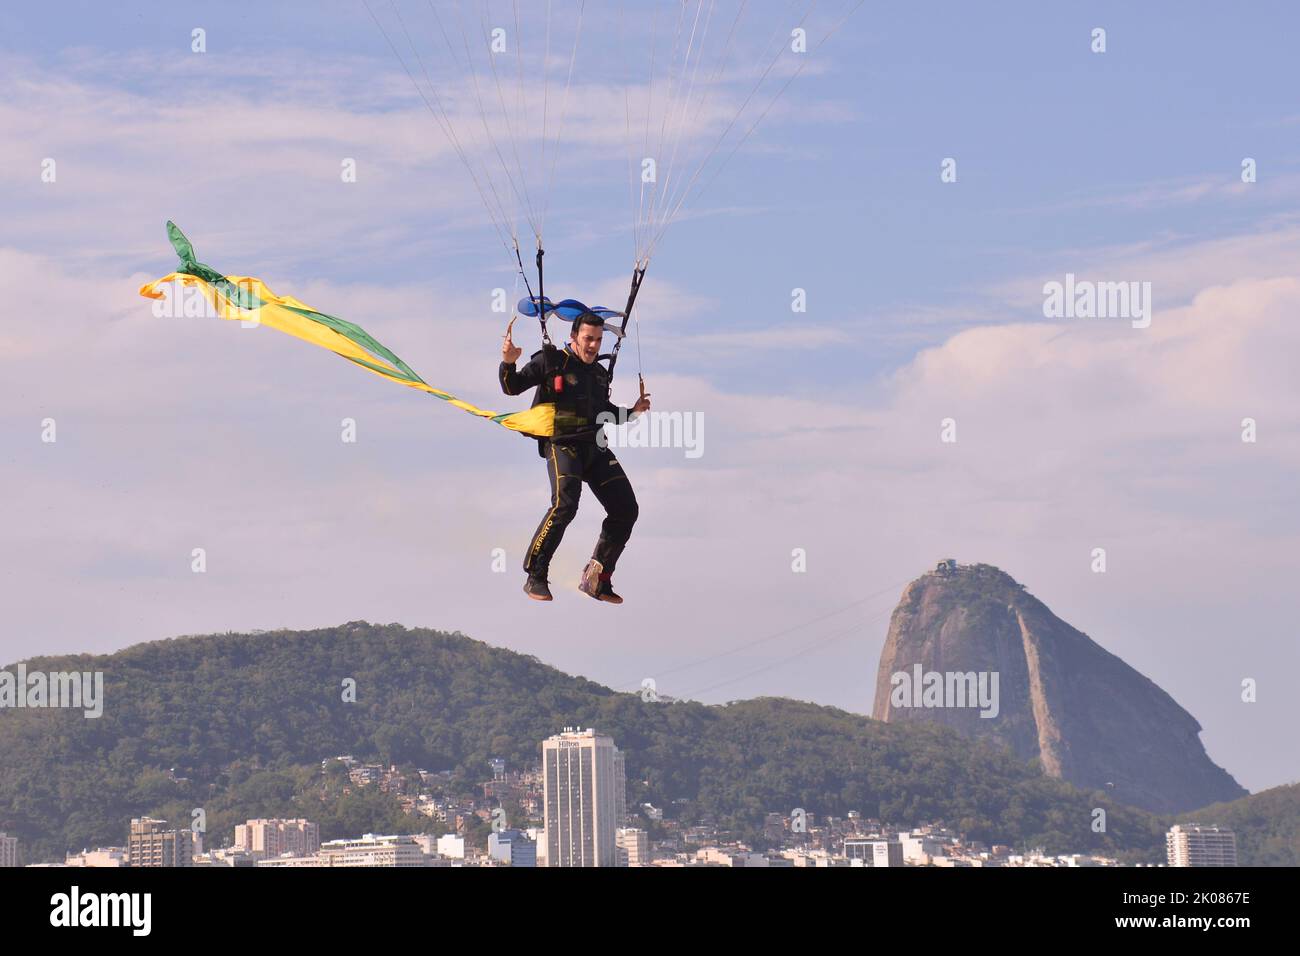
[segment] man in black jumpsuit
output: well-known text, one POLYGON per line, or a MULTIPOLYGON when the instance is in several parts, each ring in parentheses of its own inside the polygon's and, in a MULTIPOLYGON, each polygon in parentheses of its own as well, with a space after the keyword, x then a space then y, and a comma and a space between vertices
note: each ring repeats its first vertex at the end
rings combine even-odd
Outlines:
POLYGON ((638 516, 638 505, 628 478, 609 448, 597 440, 603 426, 597 423, 597 415, 610 412, 617 422, 627 421, 650 407, 649 396, 644 394, 630 410, 610 403, 607 369, 597 361, 604 328, 603 318, 587 311, 574 319, 570 341, 562 351, 549 344, 533 355, 521 370, 514 367, 523 350, 513 345, 508 329, 503 344, 499 378, 504 393, 513 396, 536 386, 533 406, 549 401, 556 406, 555 437, 538 439, 540 455, 546 459, 551 488, 551 505, 530 542, 523 565, 528 577, 523 590, 534 600, 552 600, 547 578, 551 559, 576 511, 584 480, 607 512, 595 550, 578 587, 593 598, 617 604, 623 601, 613 590, 610 579, 638 516))

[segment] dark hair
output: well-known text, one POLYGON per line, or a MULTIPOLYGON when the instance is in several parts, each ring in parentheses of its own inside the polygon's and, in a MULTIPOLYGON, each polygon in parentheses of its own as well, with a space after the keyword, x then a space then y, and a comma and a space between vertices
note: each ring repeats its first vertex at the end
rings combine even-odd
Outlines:
POLYGON ((586 324, 596 326, 602 329, 604 328, 604 318, 589 311, 582 313, 573 320, 571 328, 571 337, 577 334, 581 325, 586 324))

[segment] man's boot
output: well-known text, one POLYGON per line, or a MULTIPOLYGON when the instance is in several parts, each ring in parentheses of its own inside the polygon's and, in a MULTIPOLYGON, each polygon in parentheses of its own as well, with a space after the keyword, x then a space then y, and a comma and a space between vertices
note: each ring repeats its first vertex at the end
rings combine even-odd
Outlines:
POLYGON ((553 597, 549 588, 547 578, 543 575, 529 574, 523 589, 530 598, 541 601, 552 601, 553 597))
POLYGON ((579 583, 579 590, 595 599, 615 604, 623 604, 623 599, 613 591, 609 573, 604 572, 602 564, 592 557, 584 570, 582 577, 579 583))

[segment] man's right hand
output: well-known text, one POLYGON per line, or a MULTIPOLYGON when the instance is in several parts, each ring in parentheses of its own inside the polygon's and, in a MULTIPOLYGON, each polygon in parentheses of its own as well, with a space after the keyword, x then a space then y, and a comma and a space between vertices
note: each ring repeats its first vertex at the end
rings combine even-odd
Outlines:
POLYGON ((514 345, 511 335, 511 331, 516 318, 512 317, 505 333, 502 349, 502 361, 508 364, 514 364, 522 354, 522 349, 514 345))

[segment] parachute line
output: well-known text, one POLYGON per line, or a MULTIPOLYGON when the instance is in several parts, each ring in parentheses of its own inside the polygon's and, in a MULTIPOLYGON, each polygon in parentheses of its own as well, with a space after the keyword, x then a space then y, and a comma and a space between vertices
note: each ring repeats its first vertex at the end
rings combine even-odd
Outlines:
MULTIPOLYGON (((754 131, 793 82, 803 71, 809 59, 806 55, 800 62, 798 67, 780 88, 772 99, 740 138, 709 178, 695 195, 696 200, 710 186, 730 160, 754 131)), ((650 253, 651 255, 667 227, 676 217, 680 209, 689 196, 691 187, 708 162, 707 158, 699 169, 666 222, 652 240, 650 253)), ((858 0, 849 10, 818 42, 811 52, 815 53, 843 26, 856 10, 862 6, 864 0, 858 0)), ((765 77, 775 63, 775 59, 765 73, 765 77)), ((717 148, 716 144, 709 157, 710 159, 717 148)))
MULTIPOLYGON (((509 250, 511 243, 509 237, 514 237, 514 230, 505 228, 506 217, 497 213, 501 205, 493 187, 492 192, 497 201, 497 208, 493 207, 466 152, 463 147, 431 81, 429 87, 439 105, 436 110, 380 20, 375 14, 368 0, 363 0, 368 12, 429 112, 442 129, 470 175, 493 225, 503 245, 509 250)), ((416 54, 422 69, 424 63, 416 54)), ((408 42, 411 36, 407 33, 408 42)))
POLYGON ((544 247, 561 161, 571 166, 573 156, 600 156, 604 115, 600 111, 606 89, 615 97, 621 84, 634 274, 645 270, 670 227, 711 188, 823 47, 863 5, 863 0, 623 0, 606 6, 582 1, 427 0, 428 14, 408 16, 391 0, 392 14, 382 14, 367 0, 367 9, 423 102, 469 172, 500 239, 520 267, 519 219, 526 219, 539 250, 544 247), (616 42, 583 50, 587 35, 604 26, 616 42), (584 123, 573 143, 564 141, 575 121, 568 116, 576 102, 584 123), (434 51, 417 49, 420 28, 428 33, 434 51), (497 59, 511 54, 515 59, 514 71, 497 59), (803 45, 791 49, 796 29, 803 45))

